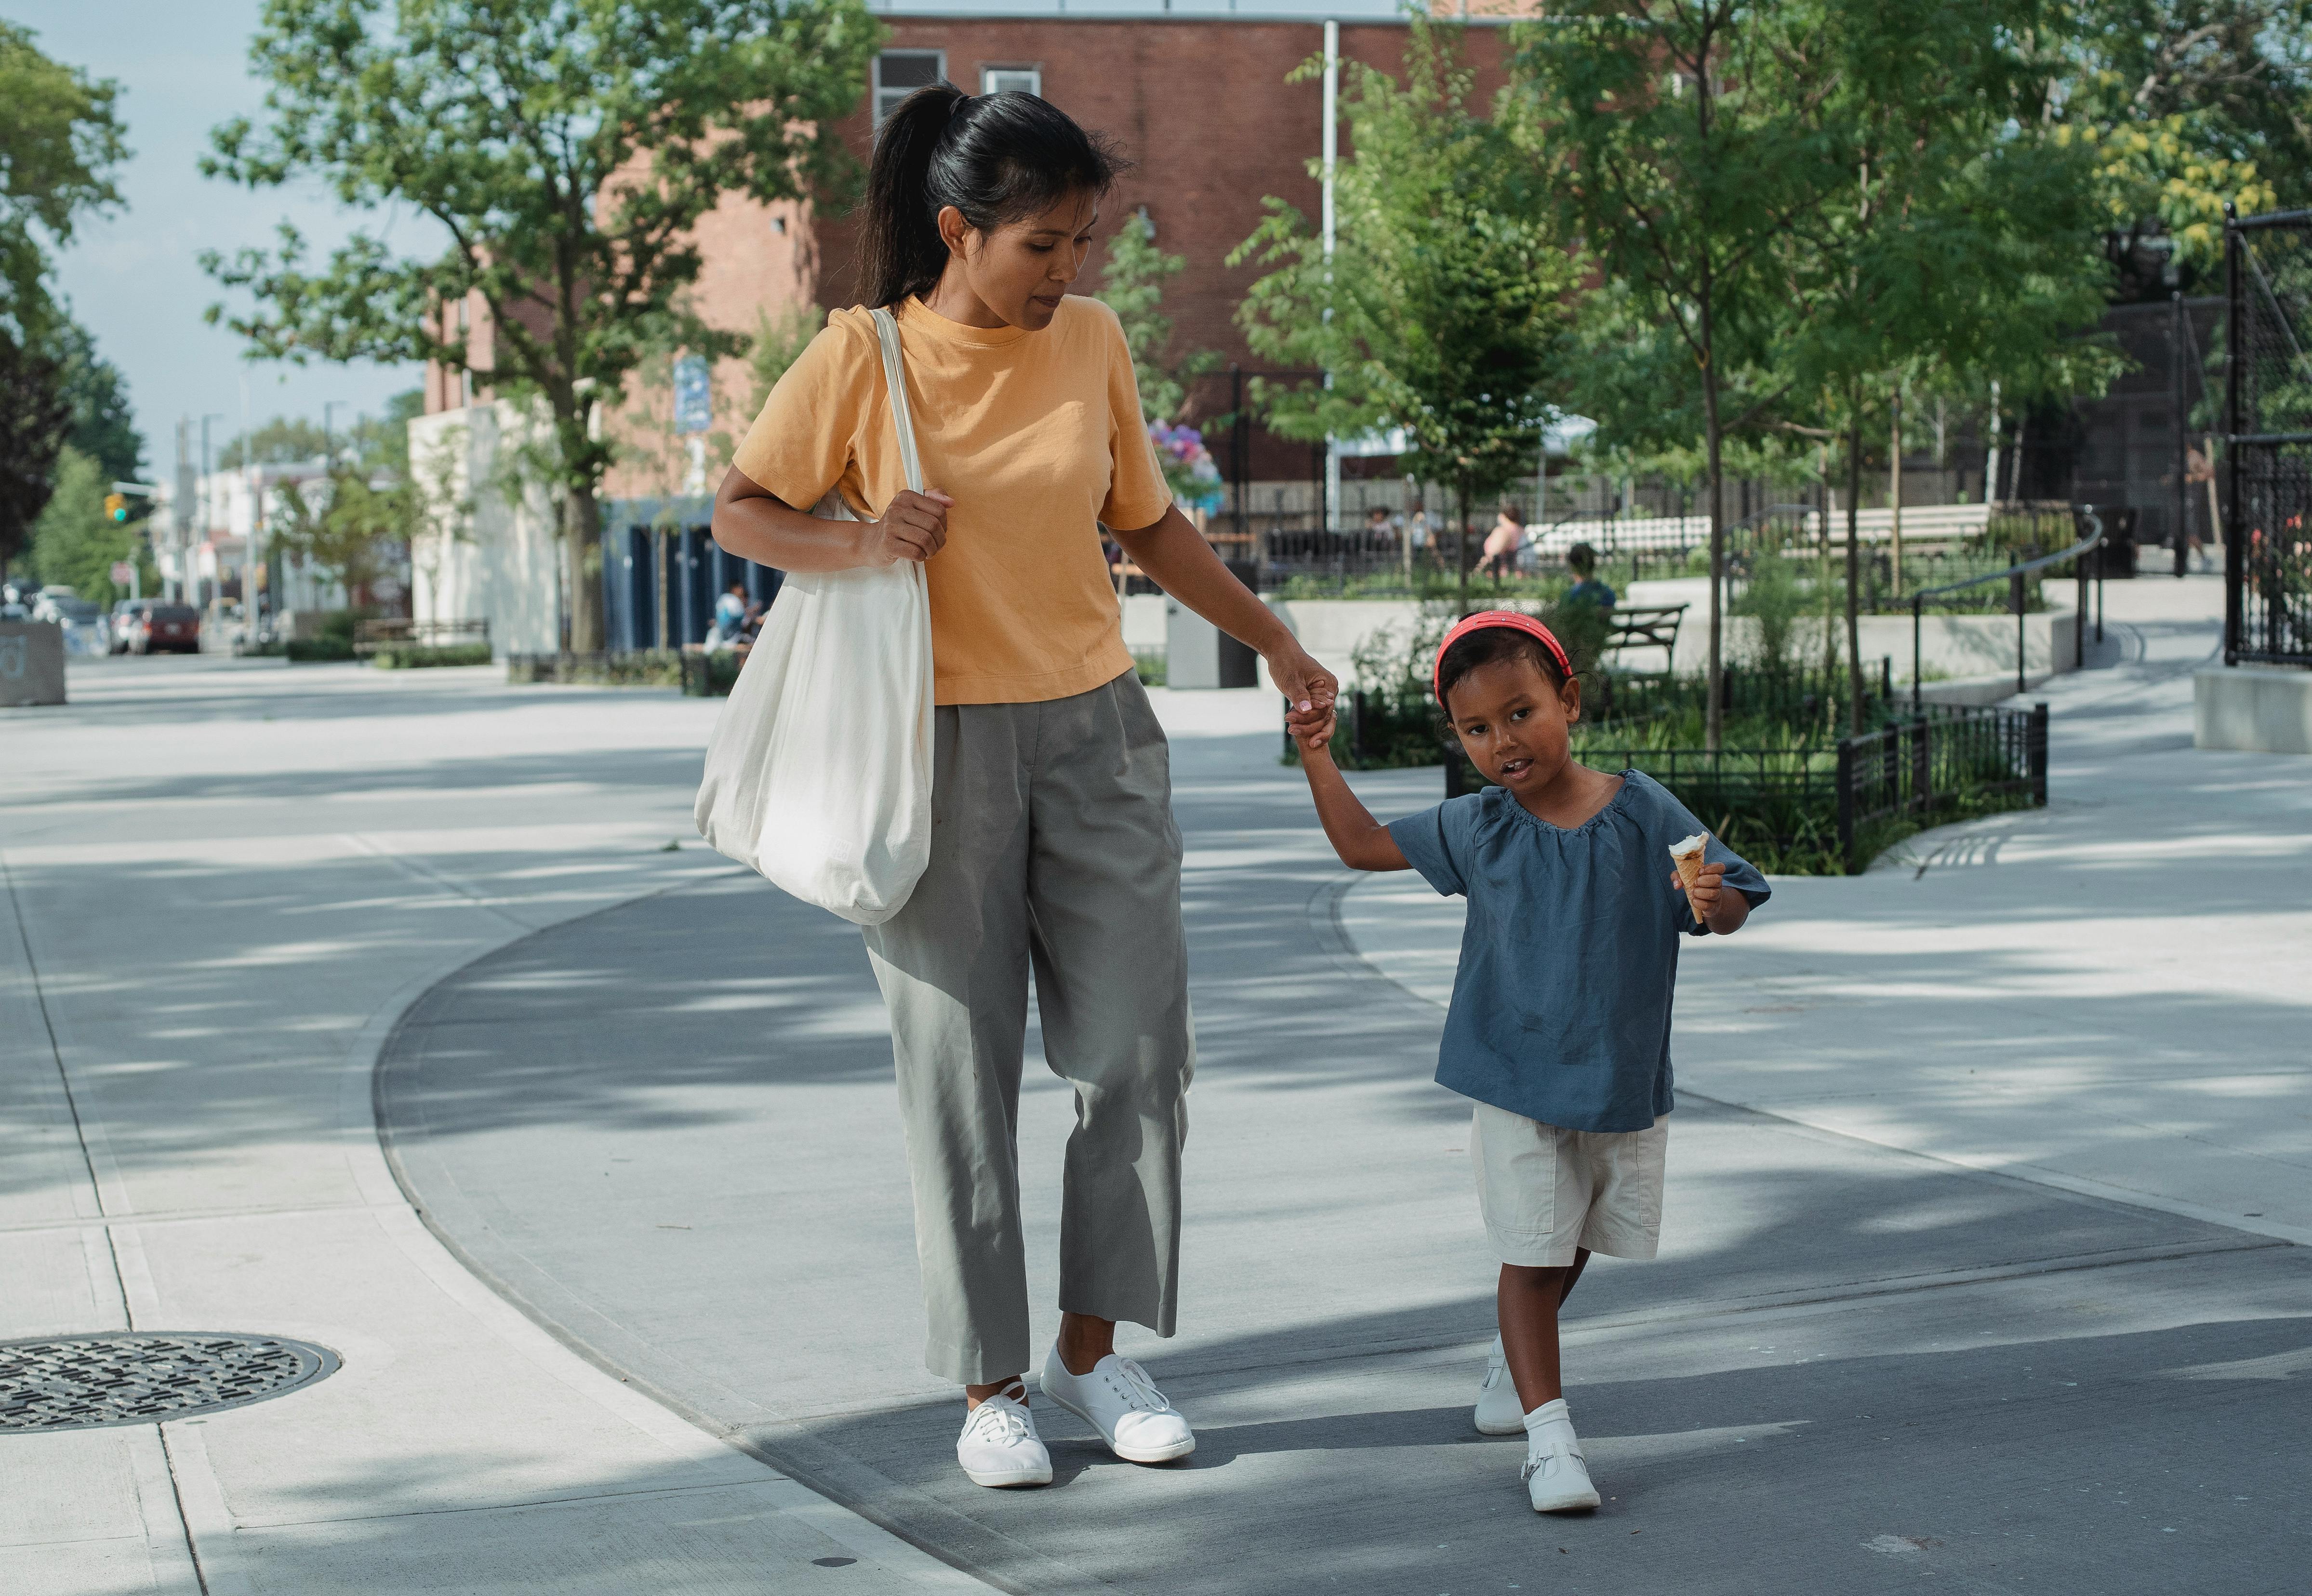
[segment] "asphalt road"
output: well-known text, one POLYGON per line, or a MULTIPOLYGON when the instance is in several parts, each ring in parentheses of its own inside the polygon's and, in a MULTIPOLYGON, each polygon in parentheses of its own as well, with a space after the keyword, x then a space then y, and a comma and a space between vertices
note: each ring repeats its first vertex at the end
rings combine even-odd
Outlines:
MULTIPOLYGON (((1764 1591, 2301 1592, 2312 1546, 2300 1499, 2312 1393, 2312 1258, 2278 1239, 1959 1167, 1686 1095, 1674 1118, 1663 1254, 1643 1266, 1599 1260, 1569 1308, 1568 1391, 1607 1504, 1584 1520, 1537 1519, 1517 1483, 1518 1443, 1476 1437, 1467 1415, 1492 1316, 1492 1279, 1467 1169, 1467 1104, 1429 1082, 1440 1013, 1366 966, 1333 929, 1338 871, 1271 738, 1210 736, 1176 742, 1176 798, 1190 848, 1186 893, 1202 1058, 1192 1109, 1182 1335, 1125 1337, 1200 1428, 1200 1451, 1182 1466, 1150 1470, 1116 1462, 1067 1415, 1041 1411, 1059 1472, 1052 1489, 999 1494, 969 1486, 951 1461, 959 1399, 924 1373, 910 1219, 881 1011, 855 932, 733 873, 541 931, 461 970, 412 1009, 378 1066, 378 1107, 398 1174, 431 1226, 522 1308, 606 1367, 995 1586, 1039 1592, 1764 1591)), ((1048 1329, 1066 1100, 1056 1078, 1031 1076, 1022 1130, 1032 1280, 1048 1329)), ((1433 772, 1369 780, 1378 808, 1426 801, 1433 772)))

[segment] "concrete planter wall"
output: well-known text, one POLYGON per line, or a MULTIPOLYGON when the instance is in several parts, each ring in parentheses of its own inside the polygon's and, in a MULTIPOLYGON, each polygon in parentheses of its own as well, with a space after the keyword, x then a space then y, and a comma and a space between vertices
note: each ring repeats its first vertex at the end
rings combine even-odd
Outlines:
POLYGON ((66 669, 63 628, 52 622, 0 621, 0 706, 60 705, 66 702, 66 669))
POLYGON ((2198 748, 2312 755, 2312 671, 2273 667, 2240 666, 2195 671, 2194 745, 2198 748))

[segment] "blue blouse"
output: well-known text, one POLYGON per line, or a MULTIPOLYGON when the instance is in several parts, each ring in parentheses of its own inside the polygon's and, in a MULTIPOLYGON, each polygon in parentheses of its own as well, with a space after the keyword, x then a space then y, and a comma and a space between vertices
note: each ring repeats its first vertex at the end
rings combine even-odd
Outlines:
MULTIPOLYGON (((1679 934, 1706 934, 1674 883, 1669 846, 1705 829, 1672 794, 1642 773, 1630 769, 1615 798, 1581 826, 1563 829, 1531 816, 1505 788, 1490 787, 1394 822, 1388 828, 1408 861, 1441 894, 1467 896, 1468 915, 1436 1074, 1438 1083, 1468 1097, 1555 1127, 1601 1133, 1642 1130, 1673 1107, 1669 1037, 1679 934)), ((1772 895, 1763 875, 1712 836, 1704 860, 1726 865, 1724 881, 1756 908, 1772 895)))

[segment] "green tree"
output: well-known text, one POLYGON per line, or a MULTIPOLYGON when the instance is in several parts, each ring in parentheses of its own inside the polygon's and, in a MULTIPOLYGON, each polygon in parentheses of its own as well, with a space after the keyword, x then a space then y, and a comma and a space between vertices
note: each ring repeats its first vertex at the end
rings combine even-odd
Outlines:
POLYGON ((1134 361, 1143 413, 1150 422, 1183 420, 1188 396, 1187 381, 1217 368, 1221 357, 1212 350, 1192 350, 1175 362, 1169 358, 1175 325, 1161 311, 1165 283, 1186 267, 1186 256, 1163 252, 1156 244, 1153 221, 1142 210, 1129 215, 1108 242, 1098 297, 1117 312, 1134 361))
POLYGON ((134 425, 134 412, 125 380, 117 367, 98 354, 92 336, 77 320, 67 320, 60 327, 54 344, 61 364, 60 382, 71 416, 69 442, 83 452, 94 457, 111 479, 135 479, 143 473, 144 439, 134 425))
POLYGON ((2220 255, 2223 204, 2232 200, 2243 214, 2312 203, 2312 0, 2080 0, 2063 31, 2049 31, 2065 92, 2047 111, 2059 137, 2081 145, 2097 157, 2099 190, 2114 231, 2138 235, 2155 219, 2188 264, 2211 267, 2220 255))
POLYGON ((111 478, 99 460, 67 443, 59 453, 54 492, 38 518, 31 541, 31 564, 42 583, 66 585, 81 596, 108 605, 128 592, 110 580, 115 562, 134 561, 153 574, 141 525, 113 523, 102 506, 111 478))
POLYGON ((73 412, 62 382, 62 363, 42 347, 27 347, 0 330, 0 573, 31 544, 38 521, 54 491, 57 464, 72 430, 73 412))
POLYGON ((328 452, 329 439, 322 427, 303 417, 277 417, 229 441, 216 454, 215 469, 232 471, 251 464, 292 464, 319 459, 328 452))
POLYGON ((73 430, 74 406, 67 392, 68 351, 57 346, 68 324, 48 291, 49 251, 69 241, 79 217, 118 205, 111 171, 128 154, 117 110, 118 86, 54 61, 39 50, 31 30, 0 20, 0 566, 24 548, 52 490, 61 447, 73 430))
POLYGON ((2059 372, 2081 375, 2078 340, 2097 320, 2107 285, 2092 170, 2077 146, 2045 136, 2051 60, 2029 41, 2046 37, 2060 15, 2051 0, 1945 0, 1922 6, 1887 6, 1875 0, 1826 0, 1811 38, 1834 85, 1822 121, 1847 181, 1842 191, 1792 228, 1775 251, 1794 300, 1806 308, 1778 362, 1808 409, 1843 443, 1846 511, 1844 619, 1852 727, 1862 729, 1857 523, 1865 425, 1887 422, 1904 389, 2003 376, 2012 390, 2042 391, 2059 372))
POLYGON ((1309 441, 1404 428, 1407 473, 1451 486, 1458 504, 1460 602, 1466 609, 1474 546, 1467 532, 1471 504, 1532 468, 1541 426, 1554 414, 1567 382, 1565 336, 1580 267, 1563 236, 1547 227, 1532 164, 1519 159, 1505 128, 1471 113, 1472 75, 1459 64, 1459 31, 1414 15, 1408 38, 1404 83, 1373 66, 1344 62, 1341 108, 1354 153, 1336 168, 1336 248, 1329 259, 1298 212, 1272 197, 1262 225, 1230 256, 1231 265, 1253 259, 1270 269, 1252 287, 1238 315, 1253 350, 1288 367, 1315 368, 1330 380, 1256 382, 1253 398, 1276 433, 1309 441))
POLYGON ((1586 390, 1580 401, 1601 424, 1652 443, 1671 443, 1660 418, 1692 418, 1703 446, 1704 494, 1711 528, 1707 744, 1719 747, 1722 733, 1725 440, 1763 423, 1790 387, 1769 362, 1793 310, 1776 244, 1820 209, 1842 180, 1823 123, 1835 80, 1821 59, 1817 5, 1806 0, 1571 0, 1545 21, 1513 30, 1512 86, 1503 103, 1571 233, 1582 238, 1614 291, 1594 303, 1585 369, 1611 399, 1651 392, 1653 399, 1604 415, 1586 390))
POLYGON ((679 346, 713 357, 743 351, 745 336, 706 326, 687 302, 701 265, 693 226, 726 195, 844 204, 859 176, 835 125, 856 105, 880 30, 860 0, 266 0, 251 63, 267 86, 266 127, 240 119, 217 129, 204 171, 258 189, 320 178, 349 206, 412 211, 431 220, 449 241, 435 254, 400 254, 379 233, 359 232, 320 269, 309 268, 305 241, 285 224, 277 249, 204 260, 222 284, 252 291, 259 308, 245 317, 211 311, 247 339, 252 358, 442 362, 534 407, 547 438, 539 465, 559 501, 574 649, 602 646, 597 492, 616 443, 592 423, 597 400, 617 394, 651 350, 679 346), (488 364, 445 310, 473 303, 485 309, 495 355, 488 364))

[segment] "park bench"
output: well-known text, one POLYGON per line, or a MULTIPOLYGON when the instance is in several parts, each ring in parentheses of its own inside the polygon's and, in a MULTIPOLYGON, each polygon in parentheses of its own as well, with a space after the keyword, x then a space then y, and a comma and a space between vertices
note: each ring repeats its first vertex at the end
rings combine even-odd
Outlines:
POLYGON ((416 620, 408 618, 390 618, 356 622, 353 646, 356 655, 371 655, 384 646, 398 645, 439 645, 488 641, 488 618, 416 620))
POLYGON ((1617 657, 1629 651, 1656 648, 1663 650, 1662 672, 1668 675, 1674 668, 1676 642, 1686 603, 1646 606, 1619 605, 1610 613, 1607 636, 1600 653, 1617 657))

